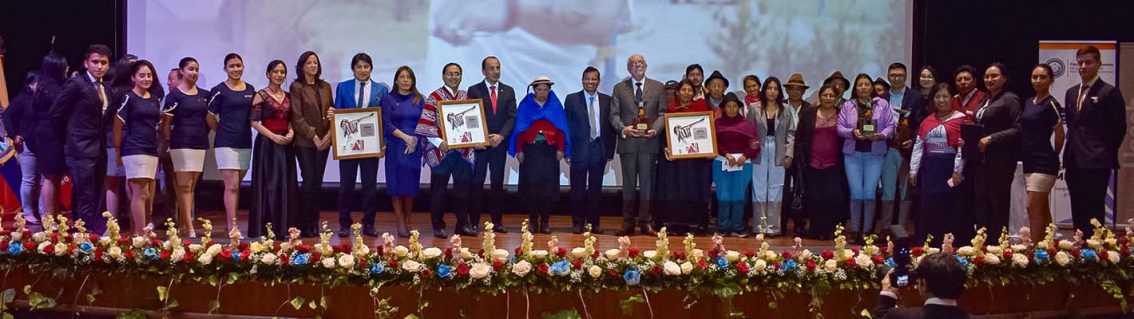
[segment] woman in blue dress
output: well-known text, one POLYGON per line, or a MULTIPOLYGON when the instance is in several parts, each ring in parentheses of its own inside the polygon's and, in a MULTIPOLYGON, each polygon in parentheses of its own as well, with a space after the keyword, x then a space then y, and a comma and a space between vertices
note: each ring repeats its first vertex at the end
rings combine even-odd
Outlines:
POLYGON ((413 199, 418 193, 422 159, 421 151, 416 148, 419 140, 414 133, 424 105, 424 97, 416 87, 416 78, 412 69, 407 66, 402 66, 395 72, 395 90, 381 99, 381 108, 386 154, 385 174, 388 194, 392 201, 399 233, 408 232, 410 227, 408 217, 413 207, 413 199))
POLYGON ((174 166, 178 213, 177 223, 182 236, 197 237, 192 221, 192 216, 194 209, 194 194, 198 178, 203 171, 204 156, 209 146, 208 136, 213 127, 206 120, 210 92, 202 88, 196 86, 199 74, 199 64, 193 57, 185 57, 178 63, 183 82, 166 96, 162 132, 170 144, 170 154, 174 166))
POLYGON ((123 93, 122 102, 117 108, 113 134, 113 145, 118 152, 115 157, 109 159, 124 168, 130 191, 131 226, 134 234, 142 234, 145 226, 150 223, 152 213, 154 188, 158 161, 158 129, 162 115, 161 103, 164 93, 161 84, 156 76, 156 70, 151 63, 145 60, 135 62, 128 68, 129 72, 119 76, 128 76, 133 85, 132 89, 123 93))
POLYGON ((214 155, 224 183, 224 193, 223 197, 226 215, 226 233, 233 228, 238 207, 240 184, 250 167, 252 149, 251 124, 250 117, 252 110, 252 103, 256 90, 252 85, 242 80, 244 68, 242 57, 235 53, 230 53, 224 57, 224 68, 227 78, 224 82, 218 83, 211 91, 213 95, 209 102, 209 121, 216 129, 214 141, 214 155))

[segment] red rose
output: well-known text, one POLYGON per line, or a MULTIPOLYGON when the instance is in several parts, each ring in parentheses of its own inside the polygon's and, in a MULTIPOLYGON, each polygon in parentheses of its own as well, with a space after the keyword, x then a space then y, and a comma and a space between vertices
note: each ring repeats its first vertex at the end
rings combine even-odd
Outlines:
POLYGON ((249 251, 251 250, 243 250, 239 255, 241 261, 247 261, 251 252, 249 251))
POLYGON ((779 262, 773 262, 772 265, 774 269, 780 269, 781 267, 781 263, 779 262))
POLYGON ((241 250, 248 249, 249 245, 249 243, 247 242, 241 242, 240 244, 239 242, 238 248, 241 250))
POLYGON ((673 254, 675 259, 680 260, 681 260, 685 259, 686 255, 687 254, 683 251, 674 251, 673 254))
POLYGON ((1120 253, 1123 258, 1129 257, 1130 255, 1130 251, 1127 247, 1123 247, 1120 249, 1120 253))
POLYGON ((1070 252, 1072 256, 1076 258, 1080 258, 1081 252, 1081 250, 1079 249, 1072 249, 1068 252, 1070 252))
POLYGON ((880 265, 884 263, 885 261, 881 255, 876 255, 871 258, 872 262, 876 265, 880 265))
POLYGON ((431 277, 432 272, 429 268, 425 268, 421 273, 423 277, 427 277, 425 278, 431 277))
POLYGON ((789 251, 783 251, 781 255, 785 260, 790 259, 792 259, 792 253, 789 251))
POLYGON ((707 268, 708 264, 707 263, 704 259, 700 259, 697 264, 699 268, 703 269, 707 268))
POLYGON ((610 269, 608 272, 609 275, 613 277, 615 277, 619 276, 619 272, 615 269, 610 269))
POLYGON ((1104 250, 1102 250, 1098 252, 1099 259, 1102 260, 1107 260, 1108 258, 1108 251, 1104 250))
POLYGON ((58 242, 60 234, 58 233, 52 233, 50 238, 52 242, 58 242))
POLYGON ((444 249, 444 255, 446 258, 447 259, 452 259, 453 257, 453 248, 451 247, 444 249))
POLYGON ((94 255, 95 261, 101 261, 102 259, 103 252, 101 248, 96 248, 94 252, 94 255))
POLYGON ((650 270, 650 273, 654 275, 657 275, 661 273, 661 267, 655 264, 650 270))
POLYGON ((7 251, 9 246, 9 241, 0 241, 0 251, 7 251))
POLYGON ((134 253, 132 249, 125 249, 123 255, 125 259, 129 260, 133 259, 134 255, 134 253))
POLYGON ((1006 260, 1011 260, 1013 257, 1013 252, 1009 251, 1005 251, 1003 254, 1003 258, 1006 260))
POLYGON ((279 259, 280 265, 288 265, 289 263, 289 255, 285 254, 281 254, 280 256, 279 254, 279 259))
POLYGON ((596 247, 596 248, 592 253, 592 258, 597 258, 601 255, 600 254, 597 248, 597 244, 596 247))
POLYGON ((191 243, 191 241, 187 240, 182 240, 182 246, 189 246, 191 243))
POLYGON ((45 246, 43 252, 46 254, 52 254, 54 251, 54 245, 50 245, 50 244, 45 246))
POLYGON ((160 247, 162 244, 161 240, 157 239, 158 238, 153 238, 151 241, 151 246, 158 247, 160 247))
POLYGON ((77 245, 73 244, 72 244, 68 246, 67 254, 71 254, 77 249, 77 245))
POLYGON ((558 257, 562 258, 565 256, 567 252, 566 248, 562 247, 559 247, 557 253, 558 257))
POLYGON ((545 263, 540 263, 537 267, 538 272, 543 274, 547 274, 549 270, 549 266, 545 263))
POLYGON ((162 250, 160 253, 159 258, 165 260, 169 260, 171 256, 171 252, 168 250, 162 250))
POLYGON ((852 247, 851 249, 853 253, 853 255, 858 255, 859 253, 859 247, 852 247))
POLYGON ((481 256, 490 257, 492 256, 485 256, 485 249, 482 248, 478 250, 477 255, 481 256))
POLYGON ((312 261, 316 262, 316 263, 321 260, 321 255, 318 253, 313 253, 309 256, 309 260, 312 261))
POLYGON ((852 267, 857 265, 857 263, 855 259, 851 258, 849 260, 848 258, 845 262, 848 267, 852 267))
POLYGON ((712 259, 716 259, 720 254, 720 253, 719 249, 714 248, 708 252, 708 257, 712 259))
POLYGON ((232 251, 227 248, 222 248, 222 249, 219 256, 223 258, 220 258, 221 261, 226 261, 231 260, 232 252, 232 251))
POLYGON ((915 257, 919 257, 924 254, 923 248, 920 246, 916 246, 918 247, 914 247, 911 251, 911 254, 915 257))
POLYGON ((458 276, 467 276, 469 272, 469 266, 465 263, 460 263, 457 267, 457 272, 458 276))
POLYGON ((298 245, 297 250, 301 253, 307 253, 311 248, 311 246, 306 244, 300 244, 302 245, 298 245))
POLYGON ((502 261, 498 259, 494 259, 492 262, 492 267, 493 265, 494 270, 498 271, 502 269, 503 265, 503 261, 502 261))
POLYGON ((195 260, 194 255, 192 252, 186 252, 183 256, 182 260, 186 262, 191 262, 195 260))
POLYGON ((813 270, 817 267, 817 263, 813 260, 808 259, 806 263, 806 266, 808 270, 813 270))
POLYGON ((824 260, 831 259, 834 257, 833 251, 829 250, 825 250, 821 252, 821 256, 824 260))
POLYGON ((742 273, 746 273, 749 272, 749 267, 747 263, 745 262, 741 262, 736 265, 738 271, 742 273))
POLYGON ((34 242, 30 241, 23 242, 24 248, 23 250, 30 251, 32 251, 36 246, 34 242))
POLYGON ((639 249, 636 247, 630 247, 628 250, 628 254, 630 258, 636 258, 639 254, 639 249))
POLYGON ((582 262, 582 261, 577 259, 571 262, 572 266, 572 267, 577 269, 580 268, 581 268, 582 262))
POLYGON ((750 258, 756 257, 755 256, 755 252, 750 250, 749 250, 745 252, 744 255, 750 258))
POLYGON ((396 259, 392 258, 391 258, 387 260, 388 267, 393 268, 397 268, 398 266, 398 262, 396 259))
POLYGON ((120 237, 116 240, 118 244, 123 246, 131 244, 130 243, 130 239, 126 237, 120 237))
POLYGON ((94 242, 99 242, 100 238, 98 234, 94 233, 91 233, 88 235, 89 241, 94 242))
POLYGON ((976 264, 984 264, 985 260, 984 256, 982 255, 978 255, 973 259, 976 264))
POLYGON ((879 247, 879 250, 881 255, 885 255, 889 254, 889 247, 887 246, 881 246, 883 247, 879 247))
POLYGON ((516 256, 518 256, 522 255, 522 247, 516 247, 514 250, 514 255, 516 256))
POLYGON ((368 268, 368 261, 364 258, 359 258, 358 261, 358 265, 361 269, 365 269, 368 268))

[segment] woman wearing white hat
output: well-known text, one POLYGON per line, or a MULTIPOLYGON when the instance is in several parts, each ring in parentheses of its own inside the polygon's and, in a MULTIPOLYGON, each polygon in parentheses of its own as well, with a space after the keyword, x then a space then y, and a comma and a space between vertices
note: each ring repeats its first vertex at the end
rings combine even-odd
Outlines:
POLYGON ((520 164, 519 177, 519 192, 528 202, 529 219, 533 229, 540 233, 550 233, 548 221, 552 205, 558 200, 559 176, 559 163, 565 156, 569 156, 570 149, 566 116, 563 106, 551 89, 553 82, 546 76, 539 76, 529 86, 529 92, 518 105, 515 128, 509 142, 509 154, 515 157, 520 164))

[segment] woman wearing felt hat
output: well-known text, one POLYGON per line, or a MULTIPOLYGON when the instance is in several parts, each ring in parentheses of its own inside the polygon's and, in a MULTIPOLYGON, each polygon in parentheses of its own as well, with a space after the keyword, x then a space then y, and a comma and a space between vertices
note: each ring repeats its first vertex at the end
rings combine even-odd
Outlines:
POLYGON ((509 142, 509 153, 520 163, 519 176, 519 190, 523 198, 527 201, 530 223, 537 232, 546 234, 550 232, 548 220, 552 206, 558 199, 559 181, 559 162, 570 153, 570 140, 566 138, 569 133, 566 116, 563 106, 551 89, 554 83, 546 76, 539 76, 528 86, 529 92, 518 105, 515 128, 509 142))

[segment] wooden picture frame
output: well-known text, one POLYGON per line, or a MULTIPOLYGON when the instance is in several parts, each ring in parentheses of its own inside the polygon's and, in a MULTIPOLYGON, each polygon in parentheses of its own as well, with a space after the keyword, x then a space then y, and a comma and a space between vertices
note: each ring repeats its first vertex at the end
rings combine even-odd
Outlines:
POLYGON ((336 109, 331 120, 330 130, 332 139, 333 158, 336 160, 384 157, 385 145, 381 111, 381 107, 372 107, 368 108, 344 109, 336 109))
POLYGON ((685 112, 683 113, 665 113, 666 152, 669 158, 674 159, 713 158, 717 157, 715 123, 712 112, 685 112))
POLYGON ((437 106, 438 123, 442 139, 447 143, 449 149, 457 149, 472 148, 482 146, 489 146, 487 123, 482 99, 466 99, 462 100, 438 101, 437 106))

